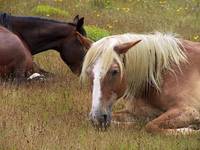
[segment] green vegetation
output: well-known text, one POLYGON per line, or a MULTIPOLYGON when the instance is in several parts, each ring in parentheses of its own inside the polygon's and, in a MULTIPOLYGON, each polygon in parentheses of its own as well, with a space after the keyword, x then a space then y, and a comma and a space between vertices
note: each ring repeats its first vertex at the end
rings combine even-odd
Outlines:
POLYGON ((85 26, 86 32, 87 32, 87 36, 93 40, 96 41, 102 38, 110 35, 109 31, 105 30, 106 29, 102 29, 98 27, 94 26, 85 26))
POLYGON ((91 5, 91 6, 95 6, 96 8, 100 8, 101 9, 106 8, 107 9, 112 8, 112 4, 111 0, 92 0, 94 1, 90 1, 91 5))
POLYGON ((36 6, 33 10, 33 13, 38 14, 36 15, 49 16, 63 16, 65 17, 69 15, 70 14, 66 11, 62 10, 58 8, 53 7, 48 5, 40 5, 36 6))
MULTIPOLYGON (((35 83, 18 87, 5 84, 0 84, 0 149, 32 150, 46 149, 50 150, 61 149, 78 149, 85 150, 92 149, 124 150, 129 149, 168 150, 199 149, 200 145, 200 140, 199 135, 179 136, 169 136, 153 135, 146 133, 141 125, 134 127, 110 127, 107 132, 101 132, 97 131, 93 128, 88 120, 88 114, 90 110, 91 102, 91 96, 88 88, 81 88, 78 77, 72 74, 68 68, 62 61, 56 52, 49 51, 35 56, 34 60, 44 69, 52 72, 56 75, 54 79, 48 82, 42 83, 35 83)), ((103 7, 97 3, 107 2, 105 1, 96 0, 96 5, 93 0, 42 0, 9 0, 11 1, 0 0, 0 11, 9 12, 16 15, 36 15, 33 10, 39 6, 46 6, 52 8, 57 8, 68 13, 70 15, 54 14, 49 13, 44 7, 45 13, 39 14, 48 17, 48 13, 51 18, 59 20, 72 22, 73 17, 78 14, 85 17, 85 21, 86 29, 90 38, 96 40, 104 36, 128 32, 134 32, 145 33, 155 31, 161 31, 177 33, 187 40, 200 41, 200 0, 189 0, 187 1, 177 0, 110 0, 109 9, 103 4, 103 7)), ((115 110, 120 109, 123 104, 122 102, 116 107, 115 110)), ((51 10, 53 13, 57 11, 51 10)))

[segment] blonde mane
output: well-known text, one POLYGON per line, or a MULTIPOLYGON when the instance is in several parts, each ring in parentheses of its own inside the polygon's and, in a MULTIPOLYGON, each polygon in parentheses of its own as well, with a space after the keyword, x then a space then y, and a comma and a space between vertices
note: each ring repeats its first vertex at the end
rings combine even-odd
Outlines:
POLYGON ((117 35, 106 37, 94 43, 93 44, 87 53, 84 61, 81 76, 81 80, 87 80, 87 70, 100 58, 102 65, 102 70, 101 74, 102 78, 105 76, 114 59, 119 65, 120 69, 123 74, 124 71, 127 77, 127 81, 128 85, 126 95, 130 96, 134 96, 142 92, 147 84, 150 84, 158 90, 160 90, 162 79, 162 71, 167 70, 174 72, 172 68, 172 64, 177 65, 180 69, 180 62, 186 62, 187 58, 184 52, 183 47, 181 43, 178 38, 173 35, 167 34, 163 34, 158 32, 154 34, 143 35, 145 34, 129 34, 117 35), (127 42, 135 41, 138 40, 142 40, 140 43, 128 50, 128 52, 122 55, 118 55, 113 49, 115 45, 127 42), (125 62, 122 61, 125 60, 125 62))

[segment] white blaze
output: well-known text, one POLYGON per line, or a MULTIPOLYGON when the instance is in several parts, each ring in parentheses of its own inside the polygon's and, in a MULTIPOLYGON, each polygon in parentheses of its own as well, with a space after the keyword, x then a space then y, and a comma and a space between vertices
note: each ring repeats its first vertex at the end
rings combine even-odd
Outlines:
POLYGON ((94 66, 93 71, 94 77, 93 81, 93 85, 92 100, 92 113, 96 111, 99 108, 101 95, 101 86, 100 82, 101 78, 101 63, 99 59, 94 66))

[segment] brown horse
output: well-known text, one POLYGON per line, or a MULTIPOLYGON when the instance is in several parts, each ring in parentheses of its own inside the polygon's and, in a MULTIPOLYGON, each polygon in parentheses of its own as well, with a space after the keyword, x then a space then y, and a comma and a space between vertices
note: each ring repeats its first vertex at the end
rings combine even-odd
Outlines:
POLYGON ((80 43, 77 37, 77 32, 86 37, 86 33, 83 27, 84 23, 84 17, 80 18, 77 14, 72 23, 68 23, 59 21, 36 17, 13 16, 6 13, 0 13, 0 24, 8 29, 12 32, 16 34, 27 46, 31 54, 34 55, 52 49, 58 51, 63 61, 68 65, 72 72, 78 75, 80 74, 82 64, 86 51, 86 47, 80 43))
POLYGON ((18 36, 9 31, 5 28, 0 26, 0 76, 3 77, 11 77, 11 76, 19 81, 23 80, 28 72, 32 70, 33 68, 32 56, 30 52, 25 46, 19 38, 18 36))
MULTIPOLYGON (((34 76, 30 76, 32 73, 37 72, 41 72, 44 70, 40 70, 34 62, 33 63, 32 56, 30 52, 30 51, 17 35, 11 32, 5 28, 1 26, 0 27, 0 74, 1 78, 3 78, 16 79, 13 81, 17 81, 17 83, 21 82, 22 81, 26 81, 27 79, 31 80, 30 79, 34 78, 35 74, 32 75, 34 76)), ((75 34, 77 38, 77 39, 81 44, 87 48, 89 48, 88 46, 91 41, 87 41, 87 38, 83 37, 80 33, 76 32, 75 34)), ((40 77, 40 74, 37 73, 36 79, 40 77)))
POLYGON ((92 45, 86 55, 82 70, 81 79, 84 80, 89 78, 92 90, 92 107, 90 115, 91 120, 96 126, 107 127, 111 121, 111 113, 112 106, 120 97, 124 96, 128 100, 127 108, 123 111, 113 114, 113 120, 130 121, 136 118, 147 118, 146 130, 149 132, 170 133, 179 133, 183 131, 199 132, 200 124, 200 48, 200 43, 183 40, 172 35, 157 33, 148 35, 136 34, 126 34, 106 37, 92 44, 92 45))

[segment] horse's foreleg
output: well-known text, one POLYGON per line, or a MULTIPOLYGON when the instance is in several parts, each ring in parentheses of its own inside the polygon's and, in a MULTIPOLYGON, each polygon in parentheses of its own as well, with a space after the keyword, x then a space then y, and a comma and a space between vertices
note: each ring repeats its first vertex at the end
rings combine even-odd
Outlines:
POLYGON ((198 111, 193 108, 188 107, 184 108, 180 108, 178 107, 169 110, 161 115, 157 118, 151 121, 146 125, 146 129, 148 132, 155 133, 175 134, 180 133, 180 132, 184 134, 190 133, 194 131, 195 132, 199 130, 193 130, 190 128, 188 128, 192 125, 199 124, 200 122, 200 115, 198 111), (186 130, 181 130, 181 128, 183 128, 186 130))
POLYGON ((13 83, 19 84, 26 81, 27 80, 25 76, 26 70, 26 64, 25 60, 23 61, 22 61, 15 66, 14 73, 14 78, 13 83))
POLYGON ((115 122, 134 122, 135 120, 135 119, 132 113, 131 114, 128 110, 124 109, 125 110, 118 111, 113 113, 112 116, 112 120, 115 122))
POLYGON ((157 109, 153 107, 149 104, 144 101, 146 100, 140 99, 136 99, 138 100, 133 100, 127 101, 126 106, 126 108, 124 110, 113 113, 112 117, 113 123, 118 123, 116 124, 123 123, 129 123, 129 125, 132 121, 133 125, 136 121, 148 122, 147 121, 151 120, 161 114, 161 112, 157 109))

